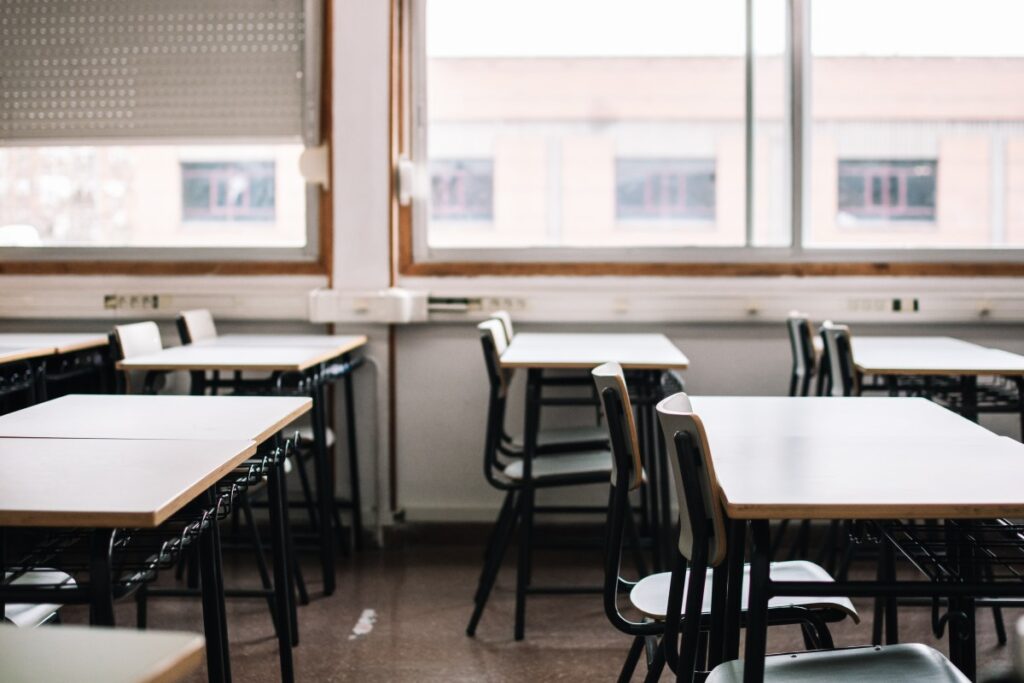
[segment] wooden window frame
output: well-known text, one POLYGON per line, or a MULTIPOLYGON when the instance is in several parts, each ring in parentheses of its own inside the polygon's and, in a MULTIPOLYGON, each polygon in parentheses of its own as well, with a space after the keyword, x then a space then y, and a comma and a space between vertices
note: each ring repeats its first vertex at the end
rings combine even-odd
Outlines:
POLYGON ((324 0, 321 95, 321 140, 329 151, 327 188, 320 187, 316 234, 318 246, 315 260, 257 260, 247 261, 161 260, 107 260, 41 259, 0 261, 0 275, 132 275, 136 276, 273 275, 325 275, 332 278, 333 220, 332 188, 333 160, 332 131, 332 82, 333 0, 324 0))
MULTIPOLYGON (((400 159, 411 157, 412 148, 410 79, 413 71, 411 61, 411 21, 407 11, 407 0, 391 0, 389 115, 390 122, 391 204, 392 284, 402 277, 517 276, 589 276, 723 277, 806 276, 873 276, 1024 277, 1024 261, 989 260, 894 261, 886 258, 842 261, 718 261, 714 262, 562 261, 525 260, 507 261, 416 261, 414 253, 412 205, 399 205, 397 194, 397 170, 400 159)), ((792 26, 807 20, 806 0, 789 0, 796 10, 790 18, 792 26)), ((802 82, 806 67, 797 56, 790 56, 791 74, 802 82)), ((750 22, 752 0, 748 0, 747 14, 750 22)), ((794 206, 804 200, 794 193, 794 206)))

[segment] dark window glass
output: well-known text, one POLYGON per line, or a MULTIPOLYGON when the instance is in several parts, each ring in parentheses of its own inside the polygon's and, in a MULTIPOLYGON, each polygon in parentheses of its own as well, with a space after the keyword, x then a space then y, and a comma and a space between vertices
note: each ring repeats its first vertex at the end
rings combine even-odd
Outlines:
POLYGON ((493 162, 489 160, 474 159, 470 160, 449 159, 447 160, 433 160, 430 165, 431 183, 431 218, 438 220, 493 221, 493 162))
POLYGON ((713 220, 715 215, 715 160, 693 159, 618 159, 616 163, 616 215, 619 220, 671 220, 690 219, 713 220))
POLYGON ((224 221, 269 222, 275 219, 275 161, 247 161, 243 162, 187 162, 181 164, 183 196, 183 218, 187 221, 224 221))
POLYGON ((838 182, 838 209, 841 218, 861 220, 897 220, 934 221, 936 216, 936 188, 937 162, 933 160, 840 160, 838 182), (865 194, 865 187, 870 187, 870 193, 865 194))

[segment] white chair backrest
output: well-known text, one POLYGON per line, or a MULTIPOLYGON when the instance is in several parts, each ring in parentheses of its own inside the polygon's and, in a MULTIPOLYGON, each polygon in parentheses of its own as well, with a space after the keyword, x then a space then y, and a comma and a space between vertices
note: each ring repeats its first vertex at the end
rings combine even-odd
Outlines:
MULTIPOLYGON (((642 481, 642 459, 634 416, 623 370, 618 363, 610 362, 595 368, 592 373, 599 395, 603 398, 606 389, 610 389, 616 393, 623 414, 618 417, 624 427, 624 445, 629 451, 628 456, 632 463, 632 478, 629 484, 631 490, 639 487, 642 481)), ((613 485, 618 485, 618 471, 617 458, 613 457, 613 466, 611 480, 613 485)), ((613 416, 608 415, 607 420, 613 420, 613 416)), ((608 405, 604 404, 607 412, 608 405)), ((613 438, 612 445, 616 445, 613 438)))
POLYGON ((787 326, 794 365, 797 374, 804 376, 813 372, 816 364, 816 360, 813 342, 813 329, 809 317, 805 314, 792 310, 787 317, 787 326))
POLYGON ((491 317, 500 320, 504 329, 506 340, 509 344, 510 343, 514 335, 513 325, 511 316, 505 309, 492 313, 491 317))
POLYGON ((161 351, 163 347, 159 329, 155 322, 149 321, 132 324, 114 326, 114 333, 123 358, 130 358, 161 351))
POLYGON ((849 326, 836 324, 826 321, 822 324, 821 331, 825 354, 828 360, 828 371, 830 379, 830 395, 835 396, 855 396, 860 394, 859 379, 855 370, 852 352, 852 340, 849 326))
POLYGON ((708 556, 708 566, 716 566, 724 560, 726 550, 724 513, 718 495, 713 462, 705 431, 699 416, 693 413, 691 402, 685 393, 677 393, 662 400, 657 407, 675 485, 679 507, 680 534, 679 539, 679 552, 689 559, 693 557, 696 524, 710 525, 708 556), (704 500, 704 519, 690 519, 679 461, 679 456, 675 435, 683 433, 689 435, 691 443, 700 461, 700 465, 697 469, 700 487, 704 500))
POLYGON ((180 317, 187 331, 190 341, 194 342, 217 337, 217 330, 212 315, 208 309, 194 309, 180 312, 180 317))
POLYGON ((484 339, 490 341, 490 345, 485 343, 484 348, 489 357, 485 358, 492 381, 498 382, 499 388, 499 397, 505 397, 512 375, 512 371, 501 368, 500 357, 508 347, 508 342, 503 324, 499 319, 493 318, 480 323, 477 327, 484 339))

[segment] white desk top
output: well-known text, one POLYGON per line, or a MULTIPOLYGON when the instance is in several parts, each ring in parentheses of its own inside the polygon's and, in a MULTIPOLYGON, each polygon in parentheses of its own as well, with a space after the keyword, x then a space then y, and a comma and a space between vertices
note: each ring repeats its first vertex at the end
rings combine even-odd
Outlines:
POLYGON ((117 368, 125 370, 181 370, 262 371, 266 372, 281 371, 302 371, 340 355, 335 347, 307 346, 234 346, 210 345, 187 345, 165 349, 157 353, 130 358, 117 362, 117 368))
POLYGON ((580 333, 519 333, 514 336, 511 343, 501 357, 501 366, 509 368, 565 368, 588 369, 610 361, 618 362, 626 369, 687 369, 689 360, 664 334, 602 334, 580 333))
POLYGON ((226 334, 194 343, 203 346, 227 346, 242 347, 247 346, 260 347, 273 346, 308 347, 333 347, 338 355, 351 351, 366 345, 368 341, 366 335, 328 335, 306 334, 226 334))
POLYGON ((26 439, 0 438, 0 526, 52 526, 117 528, 126 527, 153 528, 160 524, 254 453, 257 444, 247 440, 192 441, 186 440, 26 439))
POLYGON ((30 346, 14 347, 0 346, 0 364, 9 363, 52 355, 54 352, 50 347, 30 346))
POLYGON ((981 346, 950 337, 864 337, 854 336, 852 340, 854 359, 858 369, 869 374, 882 375, 1024 375, 1024 356, 981 346))
MULTIPOLYGON (((869 433, 878 436, 897 436, 907 434, 909 430, 945 437, 971 437, 979 434, 992 435, 989 430, 931 401, 921 398, 899 397, 800 397, 690 396, 694 411, 699 415, 709 435, 722 433, 781 436, 815 436, 825 439, 837 439, 869 433)), ((0 428, 4 420, 0 416, 0 428)))
POLYGON ((249 440, 261 443, 311 409, 312 400, 304 397, 99 395, 69 395, 0 416, 0 437, 95 439, 206 439, 249 440))
POLYGON ((0 346, 11 347, 30 346, 28 347, 43 346, 52 347, 54 353, 66 353, 74 351, 105 346, 109 343, 107 333, 0 333, 0 346))
POLYGON ((69 626, 61 626, 19 630, 12 626, 0 626, 0 679, 6 683, 64 683, 68 681, 95 683, 169 683, 181 680, 198 669, 203 660, 204 638, 196 633, 69 626))
POLYGON ((729 515, 738 519, 810 519, 979 518, 1024 515, 1024 444, 988 432, 942 409, 930 410, 917 399, 751 398, 694 397, 695 413, 707 412, 705 424, 717 483, 729 515), (752 408, 762 402, 763 411, 752 408), (850 424, 841 426, 844 415, 850 424))

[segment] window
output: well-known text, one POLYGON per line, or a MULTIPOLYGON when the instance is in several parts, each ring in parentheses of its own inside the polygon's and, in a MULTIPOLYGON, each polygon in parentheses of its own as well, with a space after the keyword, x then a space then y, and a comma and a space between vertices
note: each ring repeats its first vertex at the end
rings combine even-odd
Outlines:
POLYGON ((713 220, 715 213, 715 176, 713 160, 645 159, 621 159, 616 161, 616 215, 619 220, 661 220, 665 221, 694 220, 713 220))
POLYGON ((431 162, 431 219, 438 221, 471 221, 488 222, 493 219, 493 163, 486 160, 439 160, 431 162))
POLYGON ((273 161, 255 161, 251 162, 187 162, 181 164, 183 221, 245 221, 270 222, 274 220, 275 208, 275 165, 273 161))
POLYGON ((932 160, 888 160, 868 161, 840 160, 839 165, 838 208, 840 221, 856 223, 863 221, 923 221, 934 222, 936 209, 935 198, 936 162, 932 160))
POLYGON ((7 260, 29 259, 159 261, 313 261, 318 258, 319 188, 305 181, 297 163, 304 149, 320 145, 320 64, 322 23, 311 19, 323 10, 320 0, 283 0, 255 5, 245 0, 164 0, 159 3, 126 3, 116 0, 59 4, 8 0, 0 27, 0 62, 5 66, 0 88, 0 255, 7 260))
POLYGON ((410 248, 401 269, 421 263, 610 261, 735 263, 1024 262, 1024 46, 1013 28, 1024 22, 1024 6, 1017 0, 864 0, 856 4, 841 0, 642 0, 596 3, 583 0, 405 0, 410 68, 405 72, 410 132, 404 148, 425 175, 443 160, 485 158, 492 162, 492 213, 488 231, 458 229, 457 221, 428 205, 444 200, 434 183, 414 201, 407 229, 410 248), (934 30, 920 30, 923 16, 934 30))

